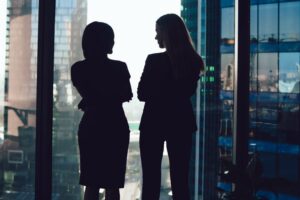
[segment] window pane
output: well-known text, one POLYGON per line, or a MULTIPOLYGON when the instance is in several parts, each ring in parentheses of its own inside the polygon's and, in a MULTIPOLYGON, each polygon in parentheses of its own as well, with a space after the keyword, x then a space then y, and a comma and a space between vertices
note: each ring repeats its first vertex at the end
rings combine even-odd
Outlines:
POLYGON ((81 112, 78 111, 76 107, 80 97, 72 86, 70 79, 70 66, 77 61, 82 59, 81 46, 81 36, 87 20, 87 1, 67 0, 57 0, 56 3, 55 29, 54 64, 54 72, 53 76, 54 80, 53 85, 53 97, 54 101, 53 106, 53 135, 52 144, 53 148, 52 153, 52 199, 77 200, 81 199, 82 188, 78 185, 79 175, 79 162, 77 140, 77 129, 81 115, 81 112))
POLYGON ((259 91, 250 93, 250 117, 249 150, 252 153, 257 155, 259 159, 257 166, 260 170, 256 176, 260 182, 260 190, 259 195, 267 197, 270 195, 274 196, 274 199, 300 199, 298 190, 299 186, 299 169, 300 139, 299 134, 300 130, 299 121, 299 104, 300 100, 299 91, 299 73, 296 66, 299 61, 299 53, 273 53, 271 54, 259 54, 259 61, 262 58, 267 61, 258 62, 258 72, 257 80, 259 87, 259 91), (265 70, 266 62, 275 66, 275 60, 279 59, 279 76, 279 80, 273 77, 269 69, 265 70), (262 78, 268 74, 268 70, 270 74, 268 79, 262 78), (279 86, 279 90, 274 88, 274 84, 279 86))
POLYGON ((224 90, 228 90, 232 91, 234 86, 233 84, 234 82, 234 54, 222 54, 221 57, 221 77, 222 89, 224 90))
POLYGON ((37 46, 38 12, 38 1, 25 1, 9 0, 0 2, 0 16, 2 23, 0 33, 0 108, 0 199, 14 200, 22 198, 27 199, 34 199, 35 173, 35 149, 36 127, 36 103, 37 69, 37 46))
POLYGON ((250 120, 249 149, 250 155, 255 155, 257 159, 256 170, 255 174, 258 188, 257 193, 258 196, 270 198, 275 200, 288 199, 300 199, 300 195, 298 189, 300 187, 299 183, 300 165, 299 160, 300 150, 299 105, 300 101, 299 90, 299 83, 300 79, 299 68, 299 52, 296 47, 299 34, 299 0, 292 2, 280 2, 278 11, 278 4, 272 4, 258 5, 259 13, 258 17, 259 25, 259 42, 274 43, 272 48, 261 48, 259 53, 251 55, 251 65, 256 61, 252 62, 252 57, 257 57, 257 72, 250 71, 251 82, 250 89, 250 120), (281 49, 275 48, 278 44, 276 38, 277 28, 279 27, 281 49), (251 89, 255 81, 257 84, 257 90, 251 89), (279 22, 276 18, 279 17, 279 22))
POLYGON ((277 92, 278 88, 278 54, 276 53, 260 53, 258 56, 258 83, 258 87, 259 91, 264 92, 277 92))
POLYGON ((300 25, 299 21, 300 15, 300 3, 299 1, 297 2, 289 2, 281 3, 280 6, 280 41, 285 41, 283 42, 290 41, 300 41, 300 25))
POLYGON ((299 64, 300 62, 300 53, 296 52, 290 53, 280 53, 279 56, 279 91, 283 93, 300 93, 299 88, 300 72, 299 74, 300 68, 299 64))
POLYGON ((222 8, 221 27, 222 27, 221 34, 221 38, 224 39, 233 39, 234 37, 234 8, 232 7, 228 7, 230 8, 222 8))
MULTIPOLYGON (((126 62, 131 76, 131 83, 134 94, 134 98, 131 102, 122 104, 131 130, 127 161, 127 169, 125 179, 125 187, 121 191, 121 199, 134 199, 140 196, 142 183, 141 174, 139 142, 139 123, 143 107, 143 103, 139 102, 136 96, 137 82, 138 84, 145 62, 145 58, 150 52, 161 51, 155 41, 155 20, 161 15, 165 14, 167 10, 174 13, 179 13, 180 1, 176 0, 171 0, 164 3, 160 1, 143 1, 143 3, 136 1, 130 2, 106 0, 108 1, 88 0, 79 1, 77 0, 56 0, 55 33, 54 70, 53 95, 54 100, 53 107, 53 137, 52 198, 65 200, 69 199, 76 200, 83 199, 84 187, 79 185, 80 165, 77 131, 83 112, 76 107, 81 99, 70 80, 70 72, 72 64, 76 62, 84 59, 81 46, 82 34, 85 26, 93 21, 101 21, 110 24, 114 30, 115 34, 115 45, 113 49, 113 54, 107 56, 110 58, 126 62), (160 10, 157 10, 159 4, 160 10)), ((163 154, 162 163, 161 197, 168 199, 171 194, 168 157, 166 150, 163 154)), ((103 157, 95 152, 95 162, 99 162, 103 157)), ((103 198, 103 189, 99 190, 101 198, 103 198)))
MULTIPOLYGON (((215 124, 218 128, 218 181, 217 185, 219 189, 229 192, 232 191, 232 183, 230 177, 226 177, 226 171, 228 171, 233 160, 233 125, 234 122, 233 117, 233 111, 234 103, 233 99, 234 89, 234 73, 235 73, 234 69, 235 65, 234 60, 234 52, 226 54, 221 54, 221 64, 220 77, 221 81, 220 100, 220 107, 218 111, 220 113, 219 124, 215 124)), ((214 113, 210 113, 215 117, 218 116, 214 113)), ((218 193, 219 198, 223 194, 218 193)))
POLYGON ((259 5, 259 20, 258 18, 259 24, 259 41, 262 42, 274 42, 278 40, 278 4, 261 4, 263 5, 259 5))

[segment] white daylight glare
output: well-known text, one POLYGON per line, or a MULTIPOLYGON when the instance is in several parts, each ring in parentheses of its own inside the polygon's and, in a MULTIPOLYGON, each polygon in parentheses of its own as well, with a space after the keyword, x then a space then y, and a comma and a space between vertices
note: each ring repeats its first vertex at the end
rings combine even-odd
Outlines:
POLYGON ((159 49, 157 42, 155 39, 155 21, 161 16, 168 13, 174 13, 180 15, 181 4, 180 0, 126 0, 128 1, 120 0, 88 0, 88 15, 87 23, 90 23, 94 21, 101 21, 110 24, 114 30, 115 34, 115 45, 113 49, 113 54, 108 57, 126 62, 131 76, 131 84, 134 95, 133 100, 128 104, 124 104, 125 112, 129 121, 135 121, 140 119, 143 104, 136 99, 136 90, 144 65, 147 54, 164 51, 164 49, 159 49))

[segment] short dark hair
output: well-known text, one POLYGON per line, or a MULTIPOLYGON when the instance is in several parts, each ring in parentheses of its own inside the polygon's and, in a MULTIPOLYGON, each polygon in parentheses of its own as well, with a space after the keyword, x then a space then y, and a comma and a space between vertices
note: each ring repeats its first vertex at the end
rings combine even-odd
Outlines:
POLYGON ((100 54, 107 54, 112 53, 112 49, 114 42, 114 34, 113 30, 111 26, 103 22, 99 22, 95 21, 87 25, 83 33, 82 40, 82 45, 83 53, 85 58, 96 57, 100 54))

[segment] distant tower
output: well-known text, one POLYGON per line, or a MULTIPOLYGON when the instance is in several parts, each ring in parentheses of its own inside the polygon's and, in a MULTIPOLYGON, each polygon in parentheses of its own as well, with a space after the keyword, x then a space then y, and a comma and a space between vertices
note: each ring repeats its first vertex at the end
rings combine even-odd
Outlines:
MULTIPOLYGON (((36 103, 36 86, 37 60, 37 13, 33 11, 37 9, 37 5, 30 0, 9 0, 8 5, 7 28, 8 26, 6 54, 7 55, 6 68, 6 95, 7 105, 14 108, 29 110, 35 109, 36 103)), ((7 123, 4 128, 7 133, 14 135, 18 135, 18 127, 23 125, 18 116, 12 110, 8 110, 7 120, 7 123)), ((28 125, 35 126, 35 116, 30 121, 28 125)))
POLYGON ((198 0, 181 0, 182 9, 181 12, 181 16, 185 22, 186 25, 189 31, 193 42, 195 46, 196 48, 197 46, 197 41, 198 43, 197 37, 197 33, 198 25, 197 20, 198 22, 198 0))
POLYGON ((233 90, 233 66, 232 64, 228 64, 227 67, 226 72, 226 76, 224 82, 224 89, 227 90, 233 90))

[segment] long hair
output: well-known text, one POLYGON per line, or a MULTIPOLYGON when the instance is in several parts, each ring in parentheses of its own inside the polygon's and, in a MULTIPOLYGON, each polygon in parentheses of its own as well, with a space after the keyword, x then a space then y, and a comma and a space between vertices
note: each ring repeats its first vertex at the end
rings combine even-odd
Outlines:
POLYGON ((96 22, 96 21, 87 25, 83 33, 82 40, 82 47, 83 53, 85 58, 96 58, 99 56, 106 54, 112 53, 112 49, 114 44, 114 33, 112 27, 105 23, 101 22, 96 22))
POLYGON ((185 79, 190 77, 194 71, 200 68, 200 71, 203 71, 204 65, 202 59, 195 49, 192 40, 183 20, 178 15, 174 14, 167 14, 160 17, 156 22, 162 32, 163 39, 165 43, 165 46, 171 62, 172 66, 172 74, 175 79, 185 79))

